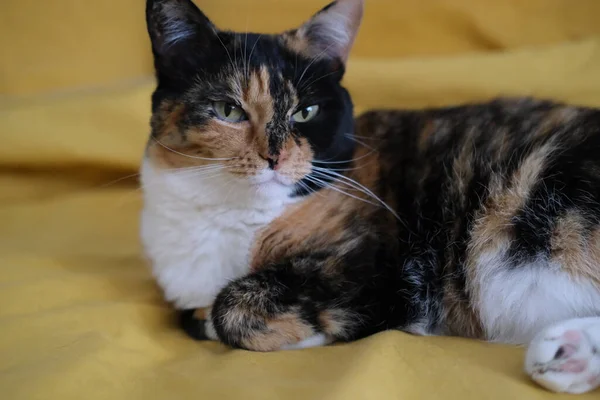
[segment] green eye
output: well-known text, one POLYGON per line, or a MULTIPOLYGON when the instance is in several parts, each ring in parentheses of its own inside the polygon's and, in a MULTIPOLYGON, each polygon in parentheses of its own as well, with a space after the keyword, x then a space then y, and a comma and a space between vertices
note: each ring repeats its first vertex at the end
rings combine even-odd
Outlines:
POLYGON ((306 107, 304 108, 292 115, 292 121, 299 123, 303 123, 307 122, 311 120, 318 114, 319 110, 319 106, 317 105, 311 105, 313 106, 306 107))
POLYGON ((245 113, 242 108, 233 104, 221 101, 213 103, 213 110, 218 118, 225 121, 235 123, 247 120, 247 117, 245 113))

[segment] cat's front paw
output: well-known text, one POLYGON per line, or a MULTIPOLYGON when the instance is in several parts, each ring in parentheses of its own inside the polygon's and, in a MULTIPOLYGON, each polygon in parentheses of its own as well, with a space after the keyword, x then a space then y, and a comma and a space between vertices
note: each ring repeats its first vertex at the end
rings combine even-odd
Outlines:
POLYGON ((210 317, 210 310, 208 309, 198 308, 200 309, 188 309, 180 312, 179 321, 182 328, 191 338, 198 340, 210 340, 214 341, 219 340, 213 327, 212 321, 210 317))
POLYGON ((556 392, 575 393, 584 393, 592 390, 600 386, 600 350, 597 346, 600 342, 600 337, 596 337, 600 332, 600 318, 586 318, 569 320, 546 329, 533 339, 527 351, 525 366, 525 370, 535 382, 548 389, 556 392))

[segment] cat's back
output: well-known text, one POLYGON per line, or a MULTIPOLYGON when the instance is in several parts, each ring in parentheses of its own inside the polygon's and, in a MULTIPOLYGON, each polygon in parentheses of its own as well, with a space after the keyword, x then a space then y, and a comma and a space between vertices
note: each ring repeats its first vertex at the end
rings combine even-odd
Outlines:
POLYGON ((572 106, 554 102, 529 98, 500 98, 488 102, 446 107, 407 110, 385 109, 368 111, 357 117, 357 135, 374 140, 379 150, 384 153, 388 150, 395 152, 399 151, 393 144, 402 144, 402 148, 430 155, 437 151, 452 150, 460 150, 467 144, 473 145, 482 157, 494 151, 498 157, 520 147, 530 147, 543 143, 548 139, 561 139, 563 145, 572 145, 587 139, 594 138, 598 139, 600 132, 600 110, 592 108, 572 106))
MULTIPOLYGON (((356 136, 364 147, 376 153, 382 175, 401 177, 402 190, 411 192, 414 198, 430 195, 429 190, 435 188, 436 193, 450 192, 456 195, 466 195, 473 191, 482 196, 495 189, 502 189, 519 179, 527 187, 544 182, 562 180, 575 185, 588 185, 590 189, 599 185, 600 123, 600 110, 526 98, 508 98, 482 103, 421 110, 373 110, 360 115, 356 121, 356 136)), ((567 190, 566 196, 578 195, 567 190)), ((485 200, 480 196, 479 204, 485 200)))
POLYGON ((442 290, 439 298, 448 333, 512 342, 524 342, 547 324, 563 319, 600 313, 600 114, 598 110, 529 99, 501 99, 486 103, 420 111, 374 111, 357 118, 358 137, 377 151, 381 179, 389 195, 386 199, 406 223, 407 229, 398 228, 400 242, 410 242, 410 246, 400 249, 405 255, 419 257, 418 253, 433 252, 442 290))

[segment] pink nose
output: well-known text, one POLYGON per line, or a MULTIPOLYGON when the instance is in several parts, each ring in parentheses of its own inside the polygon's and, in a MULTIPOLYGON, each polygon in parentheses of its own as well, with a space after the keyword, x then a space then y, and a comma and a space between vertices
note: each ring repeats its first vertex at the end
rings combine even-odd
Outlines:
POLYGON ((270 169, 277 170, 278 166, 278 162, 277 158, 273 158, 270 157, 266 158, 267 161, 270 169))
POLYGON ((282 164, 283 163, 287 160, 288 156, 288 152, 284 150, 283 150, 278 154, 280 155, 274 155, 276 156, 271 155, 268 157, 266 159, 269 165, 269 168, 274 170, 278 170, 282 164))

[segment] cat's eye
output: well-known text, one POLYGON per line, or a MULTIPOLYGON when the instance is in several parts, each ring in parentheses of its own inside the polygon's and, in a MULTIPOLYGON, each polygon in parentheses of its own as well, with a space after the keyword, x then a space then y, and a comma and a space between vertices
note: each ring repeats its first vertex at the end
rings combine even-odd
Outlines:
POLYGON ((292 115, 292 121, 295 122, 299 123, 303 123, 307 122, 311 120, 318 114, 319 110, 319 106, 317 105, 311 105, 313 106, 306 107, 304 108, 292 115))
POLYGON ((241 107, 233 104, 221 101, 213 102, 213 110, 218 118, 224 121, 234 123, 243 121, 247 120, 247 116, 241 107))

